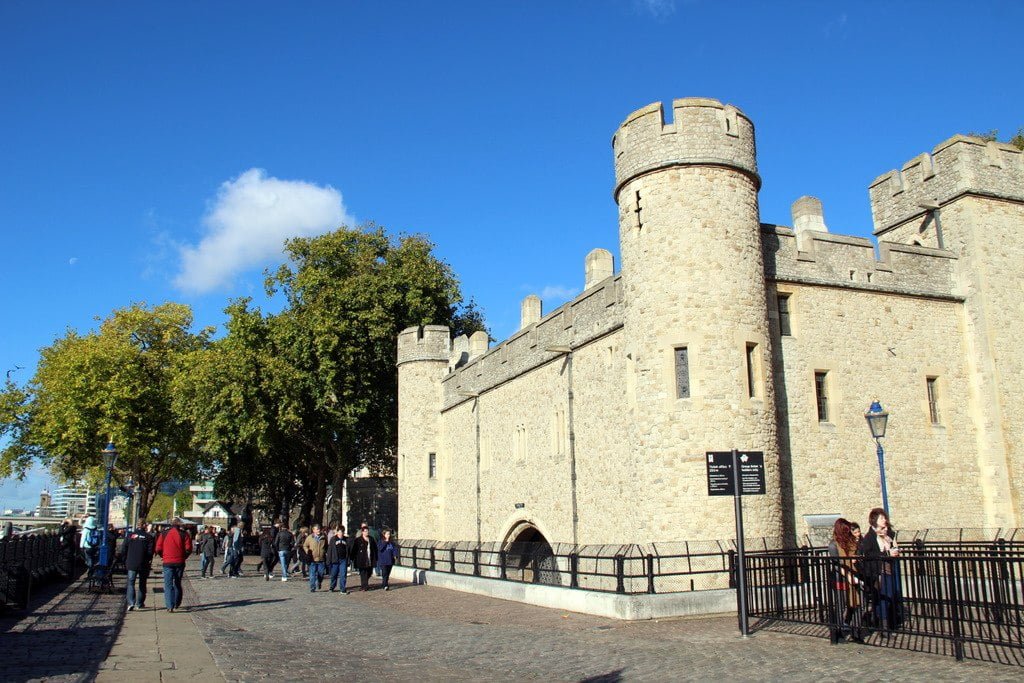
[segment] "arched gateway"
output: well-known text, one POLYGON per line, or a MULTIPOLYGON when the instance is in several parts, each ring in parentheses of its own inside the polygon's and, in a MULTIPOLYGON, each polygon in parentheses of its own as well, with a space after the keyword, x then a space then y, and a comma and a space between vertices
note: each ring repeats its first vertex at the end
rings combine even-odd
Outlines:
POLYGON ((504 553, 506 575, 510 578, 530 583, 539 583, 551 585, 561 585, 560 575, 552 546, 538 528, 529 522, 520 522, 511 529, 502 545, 504 553))

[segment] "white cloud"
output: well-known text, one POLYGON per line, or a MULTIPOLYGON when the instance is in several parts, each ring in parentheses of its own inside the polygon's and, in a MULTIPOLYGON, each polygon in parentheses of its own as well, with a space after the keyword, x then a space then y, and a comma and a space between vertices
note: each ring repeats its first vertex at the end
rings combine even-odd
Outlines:
POLYGON ((39 503, 39 494, 42 489, 47 488, 52 492, 55 485, 48 471, 42 465, 35 464, 27 473, 24 479, 20 481, 15 478, 0 479, 0 511, 5 508, 11 508, 34 509, 39 503))
POLYGON ((78 257, 73 257, 69 258, 68 263, 71 267, 72 266, 76 265, 79 260, 78 257))
POLYGON ((561 285, 547 285, 540 291, 539 295, 542 300, 546 302, 551 301, 565 301, 574 297, 580 289, 561 285))
POLYGON ((315 236, 354 222, 345 209, 340 191, 329 186, 323 187, 308 182, 268 177, 262 169, 253 168, 222 184, 212 206, 203 220, 207 233, 197 246, 181 246, 181 270, 174 280, 175 287, 191 293, 205 293, 228 285, 235 275, 252 267, 261 265, 282 254, 286 238, 315 236))
POLYGON ((634 0, 634 4, 637 8, 650 14, 656 18, 661 19, 665 18, 671 15, 675 12, 675 0, 634 0))

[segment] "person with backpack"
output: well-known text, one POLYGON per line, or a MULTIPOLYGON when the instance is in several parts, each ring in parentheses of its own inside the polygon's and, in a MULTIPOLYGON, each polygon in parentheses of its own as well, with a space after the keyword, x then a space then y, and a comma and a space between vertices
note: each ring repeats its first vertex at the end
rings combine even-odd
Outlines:
POLYGON ((154 538, 145 531, 145 521, 140 521, 133 531, 127 532, 125 540, 121 548, 120 557, 123 561, 127 574, 126 598, 128 611, 140 609, 144 606, 147 590, 148 581, 154 550, 154 538))
POLYGON ((164 595, 167 612, 173 612, 180 607, 183 596, 182 581, 186 560, 192 551, 192 543, 189 534, 182 530, 179 519, 175 519, 170 527, 159 536, 156 543, 156 554, 162 558, 163 562, 164 595))
POLYGON ((80 546, 87 570, 87 577, 91 579, 98 561, 100 537, 95 516, 89 516, 85 520, 81 534, 80 546))
POLYGON ((289 565, 291 552, 295 541, 294 536, 284 523, 279 521, 277 524, 278 530, 274 540, 275 545, 277 550, 281 568, 281 582, 287 582, 289 578, 289 565))

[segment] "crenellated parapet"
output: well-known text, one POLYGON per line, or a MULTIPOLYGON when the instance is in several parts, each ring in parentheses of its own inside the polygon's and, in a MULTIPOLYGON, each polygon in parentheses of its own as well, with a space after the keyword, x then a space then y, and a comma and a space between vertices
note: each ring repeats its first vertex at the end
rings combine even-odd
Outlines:
POLYGON ((949 251, 919 246, 879 241, 877 258, 874 244, 870 239, 813 231, 800 234, 787 227, 761 224, 761 236, 766 278, 770 281, 865 290, 942 299, 960 299, 954 276, 955 255, 949 251))
POLYGON ((616 177, 614 195, 617 202, 620 189, 632 179, 644 174, 675 166, 724 166, 740 170, 753 178, 756 185, 760 187, 760 179, 757 172, 754 127, 749 118, 736 107, 708 98, 675 99, 672 106, 673 121, 665 122, 663 107, 660 102, 651 104, 630 114, 618 129, 612 139, 616 177))
POLYGON ((879 234, 966 194, 973 194, 1020 201, 1024 201, 1024 153, 1010 145, 961 135, 957 135, 936 146, 932 152, 920 154, 903 165, 902 169, 890 171, 876 179, 869 187, 875 234, 879 234))
POLYGON ((397 348, 397 365, 418 361, 448 361, 451 351, 450 329, 446 326, 438 325, 427 325, 407 328, 398 335, 397 348))

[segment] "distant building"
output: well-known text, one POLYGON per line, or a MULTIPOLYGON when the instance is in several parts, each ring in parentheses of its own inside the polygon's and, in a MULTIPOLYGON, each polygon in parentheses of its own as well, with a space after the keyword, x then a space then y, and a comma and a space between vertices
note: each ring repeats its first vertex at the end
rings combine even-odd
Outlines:
POLYGON ((37 516, 53 516, 52 496, 47 489, 43 489, 40 493, 40 501, 36 511, 37 516))
POLYGON ((95 514, 96 510, 95 496, 84 483, 76 480, 66 485, 58 487, 52 495, 51 506, 54 515, 62 517, 86 516, 95 514))

